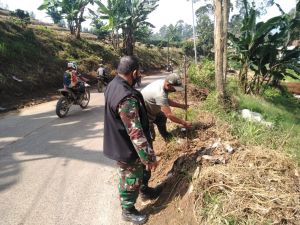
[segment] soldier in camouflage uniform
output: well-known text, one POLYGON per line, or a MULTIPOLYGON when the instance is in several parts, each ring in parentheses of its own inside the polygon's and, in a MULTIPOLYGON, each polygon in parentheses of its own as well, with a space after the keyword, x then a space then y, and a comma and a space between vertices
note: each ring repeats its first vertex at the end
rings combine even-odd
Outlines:
MULTIPOLYGON (((105 92, 105 108, 104 131, 104 154, 108 157, 117 161, 119 178, 119 183, 118 187, 122 210, 122 216, 124 220, 132 222, 136 224, 144 224, 147 220, 147 216, 140 213, 134 206, 140 191, 146 196, 153 197, 153 189, 150 188, 146 185, 150 177, 150 173, 151 169, 155 169, 157 165, 156 157, 152 147, 151 137, 149 129, 149 124, 145 104, 141 93, 133 88, 140 75, 139 72, 138 60, 134 57, 130 56, 126 56, 121 58, 118 68, 118 74, 108 85, 105 92)), ((157 197, 158 191, 154 196, 157 197)))
POLYGON ((133 207, 138 196, 138 191, 143 183, 143 180, 146 172, 144 166, 156 161, 156 157, 152 148, 152 143, 148 143, 146 138, 143 134, 142 127, 139 117, 138 112, 139 103, 133 96, 124 100, 119 106, 119 114, 122 121, 135 147, 139 157, 134 164, 128 164, 118 161, 119 171, 119 192, 121 200, 121 204, 123 208, 129 208, 133 207))

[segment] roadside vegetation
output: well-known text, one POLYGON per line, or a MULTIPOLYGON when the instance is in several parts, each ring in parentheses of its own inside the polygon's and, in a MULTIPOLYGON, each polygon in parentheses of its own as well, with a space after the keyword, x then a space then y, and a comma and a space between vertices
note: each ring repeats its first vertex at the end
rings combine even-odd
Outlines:
MULTIPOLYGON (((225 105, 221 105, 218 100, 214 83, 209 81, 214 80, 214 63, 209 60, 203 60, 201 66, 191 66, 188 74, 190 79, 188 95, 190 108, 186 113, 182 110, 176 110, 176 114, 184 118, 187 113, 188 120, 194 122, 194 127, 187 132, 170 122, 169 127, 177 138, 166 144, 162 139, 155 141, 154 146, 161 160, 160 166, 154 174, 153 182, 165 182, 166 190, 160 198, 147 209, 154 215, 149 224, 156 224, 170 221, 174 224, 221 224, 298 224, 300 211, 299 204, 299 167, 300 163, 299 150, 299 101, 288 92, 283 93, 275 88, 266 88, 261 96, 250 95, 244 94, 238 84, 238 80, 233 76, 228 76, 225 105), (249 109, 254 112, 259 112, 267 122, 271 122, 272 126, 267 126, 258 122, 252 121, 242 118, 241 109, 249 109), (160 207, 167 208, 160 212, 160 207)), ((173 98, 184 100, 183 94, 173 94, 173 98)))
MULTIPOLYGON (((60 88, 62 84, 62 75, 66 68, 67 61, 74 61, 78 64, 80 72, 90 78, 92 85, 95 81, 94 79, 99 63, 104 63, 110 75, 115 75, 118 62, 121 52, 113 48, 108 39, 98 39, 95 35, 88 33, 83 33, 80 39, 76 39, 74 36, 70 35, 68 30, 51 24, 47 25, 34 21, 25 26, 20 18, 13 16, 0 16, 0 56, 1 60, 0 75, 0 89, 2 96, 1 107, 9 108, 19 107, 38 96, 42 97, 50 93, 55 93, 56 89, 60 88)), ((163 68, 167 61, 167 49, 162 47, 148 46, 142 43, 137 43, 135 51, 141 61, 141 65, 145 75, 150 71, 154 71, 163 68)), ((176 66, 176 60, 182 57, 179 50, 170 47, 169 54, 172 54, 176 66)))
MULTIPOLYGON (((165 146, 159 141, 155 146, 158 150, 163 165, 155 175, 161 178, 163 174, 167 175, 166 184, 170 191, 165 193, 154 205, 152 209, 154 213, 159 206, 169 205, 164 213, 159 216, 155 215, 149 224, 164 223, 162 217, 166 217, 175 224, 273 224, 298 224, 300 212, 299 204, 300 188, 299 166, 300 162, 299 136, 300 128, 300 102, 290 91, 298 93, 296 89, 291 89, 284 80, 299 82, 299 45, 289 47, 298 34, 299 29, 294 27, 293 23, 298 23, 300 5, 299 0, 295 11, 272 19, 264 23, 255 23, 257 12, 254 7, 247 5, 240 22, 240 29, 236 29, 234 33, 237 37, 229 36, 231 45, 228 49, 229 55, 229 69, 224 80, 224 93, 223 98, 220 102, 220 91, 216 84, 216 65, 211 56, 204 57, 198 65, 190 65, 188 72, 189 80, 189 102, 191 106, 187 112, 176 110, 177 115, 183 118, 187 115, 188 119, 194 122, 194 128, 186 132, 172 124, 168 125, 177 138, 165 146), (261 113, 264 123, 243 118, 241 112, 245 108, 252 112, 261 113), (277 27, 280 31, 276 33, 271 32, 277 27)), ((184 100, 184 95, 174 94, 174 98, 184 100)))
MULTIPOLYGON (((235 78, 230 77, 228 80, 228 85, 226 103, 225 107, 219 104, 216 100, 216 94, 214 89, 210 89, 210 93, 202 105, 202 109, 206 110, 213 113, 221 120, 231 125, 229 129, 233 135, 237 137, 242 143, 250 145, 260 145, 269 148, 287 152, 297 159, 299 166, 300 164, 299 139, 298 135, 300 130, 300 112, 299 101, 286 90, 283 93, 279 90, 275 88, 266 88, 261 96, 247 95, 242 93, 235 78), (241 110, 248 109, 254 112, 260 113, 267 122, 270 122, 270 127, 258 122, 248 121, 241 116, 241 110)), ((200 80, 201 87, 203 87, 201 82, 200 80)))
MULTIPOLYGON (((156 34, 151 30, 152 24, 147 22, 147 16, 155 10, 159 1, 137 1, 109 0, 106 5, 99 1, 69 1, 45 0, 39 9, 47 12, 56 25, 42 24, 32 19, 27 12, 16 11, 11 14, 0 17, 0 80, 1 106, 5 106, 25 96, 44 95, 60 87, 62 82, 62 75, 68 61, 75 61, 79 66, 79 71, 93 80, 99 63, 104 63, 110 74, 114 76, 119 56, 135 54, 140 58, 142 69, 146 75, 156 70, 165 69, 170 63, 181 76, 187 68, 188 80, 188 96, 190 107, 187 111, 177 110, 176 114, 193 122, 193 128, 187 131, 172 124, 167 124, 176 138, 167 143, 158 137, 154 144, 154 148, 160 160, 160 164, 152 177, 153 184, 162 182, 166 184, 163 193, 158 200, 142 208, 152 214, 148 224, 224 224, 228 225, 247 224, 298 224, 300 220, 300 137, 300 101, 292 94, 300 94, 297 84, 300 78, 300 57, 299 36, 300 0, 292 11, 286 13, 273 1, 255 1, 257 6, 251 1, 237 1, 236 9, 239 13, 229 18, 230 1, 211 0, 196 10, 197 23, 196 30, 197 37, 196 50, 201 61, 196 64, 191 63, 184 69, 183 55, 187 56, 189 62, 193 62, 194 51, 191 26, 179 20, 176 24, 164 25, 156 34), (269 6, 276 4, 281 14, 264 22, 256 22, 269 6), (241 112, 244 108, 260 114, 265 122, 251 121, 242 117, 241 112), (83 11, 90 11, 93 29, 82 32, 81 24, 84 20, 83 11), (96 4, 99 9, 92 11, 87 9, 90 3, 96 4), (218 29, 219 33, 214 34, 214 23, 218 29), (216 18, 221 24, 215 23, 216 18)), ((175 93, 172 97, 184 100, 184 94, 175 93)))

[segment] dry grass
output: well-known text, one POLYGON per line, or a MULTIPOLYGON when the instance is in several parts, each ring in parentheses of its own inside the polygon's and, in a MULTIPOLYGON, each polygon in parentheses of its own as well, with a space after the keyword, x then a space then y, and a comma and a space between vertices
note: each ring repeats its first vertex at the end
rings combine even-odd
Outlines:
MULTIPOLYGON (((170 170, 174 176, 174 180, 170 181, 164 193, 172 196, 167 202, 174 200, 176 196, 180 196, 178 204, 171 204, 160 215, 168 222, 177 220, 182 222, 181 217, 189 218, 194 217, 197 224, 212 225, 225 224, 229 225, 272 224, 300 224, 300 171, 293 159, 283 151, 242 145, 237 138, 230 135, 230 125, 222 122, 208 113, 197 109, 193 119, 198 125, 188 132, 190 148, 186 149, 185 135, 171 123, 168 128, 173 128, 173 133, 177 139, 165 144, 159 138, 155 144, 155 149, 161 159, 161 165, 154 174, 155 180, 162 180, 170 170), (172 211, 177 210, 176 205, 182 206, 184 202, 194 206, 193 210, 183 210, 178 216, 172 211), (227 144, 234 148, 234 153, 230 154, 226 149, 227 144), (217 142, 221 143, 217 147, 212 148, 217 142)), ((189 96, 196 103, 199 97, 189 96)), ((159 218, 155 217, 151 224, 160 224, 154 222, 159 218)), ((163 204, 159 200, 156 204, 163 204)), ((177 116, 183 116, 180 112, 177 116)), ((181 99, 176 94, 177 99, 181 99)))
MULTIPOLYGON (((199 122, 188 133, 189 147, 188 149, 184 134, 171 123, 168 126, 177 139, 165 144, 159 136, 154 145, 155 150, 161 160, 159 167, 153 174, 153 184, 162 181, 170 172, 174 175, 168 181, 162 197, 154 204, 153 208, 165 207, 152 217, 148 223, 155 225, 160 224, 190 224, 213 225, 225 224, 229 225, 272 224, 300 224, 300 184, 299 169, 290 157, 283 152, 248 146, 242 145, 237 138, 232 136, 228 125, 220 121, 209 113, 197 109, 192 120, 199 122), (234 148, 234 153, 230 154, 226 149, 227 144, 234 148), (221 143, 217 147, 213 147, 217 142, 221 143), (196 219, 194 223, 190 218, 196 219)), ((198 98, 192 100, 196 102, 198 98)))
POLYGON ((241 151, 234 153, 228 164, 208 167, 202 169, 195 183, 195 190, 198 195, 195 204, 195 214, 199 224, 295 224, 299 224, 300 218, 300 188, 299 171, 289 158, 282 154, 274 151, 256 148, 241 151))

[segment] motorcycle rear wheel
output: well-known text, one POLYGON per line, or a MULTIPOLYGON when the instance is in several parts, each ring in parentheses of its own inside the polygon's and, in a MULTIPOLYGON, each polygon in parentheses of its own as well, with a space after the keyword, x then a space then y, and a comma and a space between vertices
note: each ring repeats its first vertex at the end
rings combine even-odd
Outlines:
POLYGON ((68 100, 65 96, 64 96, 60 98, 57 103, 56 108, 56 113, 59 118, 62 118, 66 116, 70 108, 70 104, 68 100))
POLYGON ((90 91, 87 89, 86 88, 84 95, 83 93, 83 98, 80 103, 81 104, 79 104, 82 109, 84 109, 88 106, 90 99, 90 91))

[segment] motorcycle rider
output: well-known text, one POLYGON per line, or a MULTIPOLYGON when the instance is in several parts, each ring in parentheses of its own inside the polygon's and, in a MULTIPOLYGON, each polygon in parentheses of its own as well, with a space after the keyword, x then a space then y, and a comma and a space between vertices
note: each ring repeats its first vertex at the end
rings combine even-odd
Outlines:
POLYGON ((71 89, 76 95, 77 98, 79 96, 77 95, 85 92, 85 87, 82 81, 81 83, 78 77, 80 76, 77 70, 77 64, 74 62, 68 62, 67 65, 67 69, 64 74, 63 81, 64 87, 67 88, 71 89))

